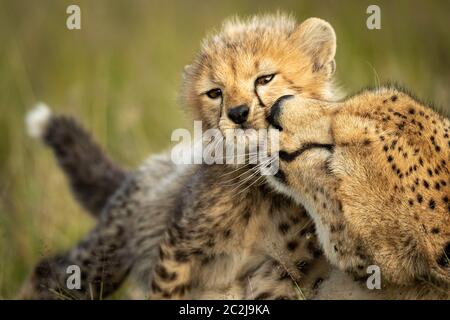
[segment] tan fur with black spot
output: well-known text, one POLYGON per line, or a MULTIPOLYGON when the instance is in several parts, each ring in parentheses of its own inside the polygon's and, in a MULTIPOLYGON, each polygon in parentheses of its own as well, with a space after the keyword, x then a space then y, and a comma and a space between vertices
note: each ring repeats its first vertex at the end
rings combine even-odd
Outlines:
POLYGON ((449 171, 450 155, 450 121, 401 90, 389 88, 361 92, 341 103, 325 103, 300 97, 287 98, 280 104, 273 122, 282 128, 280 139, 280 167, 284 174, 284 180, 268 177, 269 181, 277 190, 290 195, 306 208, 315 222, 317 233, 326 255, 333 265, 357 278, 366 276, 366 266, 375 265, 380 266, 384 297, 403 298, 449 298, 450 278, 449 252, 450 248, 450 175, 449 171))

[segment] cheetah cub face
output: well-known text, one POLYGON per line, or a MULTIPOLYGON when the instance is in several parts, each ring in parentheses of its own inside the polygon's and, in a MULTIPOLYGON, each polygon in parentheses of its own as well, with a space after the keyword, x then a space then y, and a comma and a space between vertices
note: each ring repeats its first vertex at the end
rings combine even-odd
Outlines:
POLYGON ((366 270, 369 265, 379 265, 382 277, 388 282, 398 285, 415 286, 419 284, 434 288, 446 288, 440 291, 449 293, 450 281, 450 173, 448 164, 450 160, 450 121, 401 91, 394 89, 379 89, 361 93, 341 103, 329 103, 293 96, 284 97, 276 102, 269 118, 272 124, 280 129, 280 169, 276 176, 267 176, 268 182, 278 191, 290 195, 307 209, 315 223, 319 239, 329 260, 342 270, 362 279, 367 277, 366 270))
POLYGON ((336 47, 336 39, 334 31, 330 24, 320 19, 310 18, 299 25, 289 16, 280 14, 265 16, 257 16, 245 21, 234 19, 226 21, 219 32, 206 38, 194 62, 185 68, 183 82, 182 99, 195 120, 203 120, 203 129, 218 128, 224 135, 226 129, 256 129, 267 128, 266 116, 275 100, 283 95, 294 94, 325 100, 332 100, 332 77, 335 67, 334 58, 336 47))

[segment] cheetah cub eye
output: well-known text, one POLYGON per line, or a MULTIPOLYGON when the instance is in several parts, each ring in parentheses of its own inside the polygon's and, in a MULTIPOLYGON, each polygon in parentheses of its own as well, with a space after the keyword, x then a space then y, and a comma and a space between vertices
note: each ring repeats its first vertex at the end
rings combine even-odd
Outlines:
POLYGON ((206 92, 206 94, 209 98, 214 99, 216 99, 222 96, 222 92, 221 89, 217 88, 213 88, 215 89, 212 89, 206 92))
POLYGON ((266 75, 258 77, 255 82, 255 85, 265 85, 272 81, 275 76, 275 74, 269 74, 271 75, 266 75))

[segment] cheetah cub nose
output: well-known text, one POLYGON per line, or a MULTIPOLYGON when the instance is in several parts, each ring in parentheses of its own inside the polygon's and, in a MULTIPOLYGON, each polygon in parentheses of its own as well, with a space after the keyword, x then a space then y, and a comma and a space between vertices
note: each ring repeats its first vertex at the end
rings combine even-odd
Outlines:
POLYGON ((247 121, 247 120, 249 113, 249 107, 246 105, 241 105, 234 107, 228 111, 228 116, 234 123, 238 124, 242 124, 247 121))

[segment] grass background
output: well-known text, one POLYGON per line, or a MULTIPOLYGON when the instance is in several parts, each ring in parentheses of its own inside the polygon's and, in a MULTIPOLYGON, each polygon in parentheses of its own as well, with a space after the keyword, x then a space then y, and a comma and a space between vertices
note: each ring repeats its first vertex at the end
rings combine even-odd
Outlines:
POLYGON ((30 269, 41 257, 69 247, 93 225, 93 221, 80 209, 71 196, 67 185, 50 152, 25 135, 23 116, 36 101, 45 101, 56 111, 76 115, 115 159, 128 167, 135 167, 150 153, 160 151, 169 145, 171 130, 189 125, 176 100, 181 71, 194 55, 203 36, 219 25, 224 18, 235 14, 244 15, 281 10, 293 13, 299 21, 311 16, 323 17, 334 26, 338 37, 337 77, 345 92, 354 92, 362 87, 392 80, 402 83, 422 98, 431 100, 445 108, 449 108, 450 94, 450 64, 449 1, 267 1, 263 0, 207 1, 182 0, 178 1, 102 0, 89 1, 61 0, 0 0, 0 298, 13 298, 30 269), (66 7, 71 4, 80 4, 82 16, 82 31, 66 30, 66 7), (381 7, 382 29, 371 31, 366 28, 366 9, 369 4, 377 4, 381 7))

